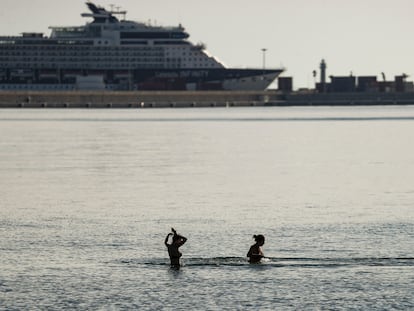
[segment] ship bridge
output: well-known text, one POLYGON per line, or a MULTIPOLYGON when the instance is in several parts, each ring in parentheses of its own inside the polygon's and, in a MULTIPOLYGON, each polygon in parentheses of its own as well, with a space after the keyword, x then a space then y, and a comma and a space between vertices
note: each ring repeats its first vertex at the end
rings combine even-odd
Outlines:
POLYGON ((83 13, 81 17, 92 17, 94 20, 83 27, 51 27, 54 32, 51 37, 69 37, 74 36, 99 37, 106 32, 118 32, 120 39, 166 39, 179 41, 189 38, 189 35, 181 25, 174 27, 155 26, 150 24, 139 22, 125 20, 126 11, 114 10, 109 11, 104 8, 97 6, 91 2, 86 2, 91 13, 83 13), (122 20, 118 19, 115 15, 122 15, 125 17, 122 20))

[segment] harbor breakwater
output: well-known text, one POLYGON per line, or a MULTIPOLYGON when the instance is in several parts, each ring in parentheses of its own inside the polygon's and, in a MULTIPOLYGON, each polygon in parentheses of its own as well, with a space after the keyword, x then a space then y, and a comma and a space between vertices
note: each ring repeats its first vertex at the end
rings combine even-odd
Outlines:
POLYGON ((186 91, 139 91, 129 92, 99 91, 35 91, 26 92, 20 91, 6 91, 0 93, 0 108, 110 108, 159 108, 182 107, 215 107, 238 106, 257 106, 280 102, 280 95, 274 92, 230 91, 196 91, 192 92, 186 91))
POLYGON ((162 108, 209 107, 241 107, 264 106, 333 106, 356 105, 414 105, 414 93, 332 93, 324 94, 293 92, 288 94, 275 91, 196 91, 192 92, 186 91, 143 91, 125 92, 103 91, 0 91, 0 108, 162 108))

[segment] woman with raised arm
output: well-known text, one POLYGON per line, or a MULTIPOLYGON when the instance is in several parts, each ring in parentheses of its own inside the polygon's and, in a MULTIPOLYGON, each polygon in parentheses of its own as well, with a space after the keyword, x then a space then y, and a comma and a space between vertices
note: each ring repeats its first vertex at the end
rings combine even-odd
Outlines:
POLYGON ((168 250, 169 258, 170 256, 171 267, 178 268, 180 267, 180 258, 182 255, 179 249, 187 240, 188 239, 178 234, 174 228, 171 228, 172 232, 168 234, 164 242, 168 250), (170 236, 172 236, 172 241, 169 245, 168 241, 170 236))
POLYGON ((264 244, 265 240, 265 237, 264 236, 260 234, 261 235, 254 235, 253 238, 254 238, 256 243, 250 247, 250 248, 247 254, 247 257, 249 257, 249 262, 252 263, 259 263, 264 256, 264 255, 261 248, 264 244))

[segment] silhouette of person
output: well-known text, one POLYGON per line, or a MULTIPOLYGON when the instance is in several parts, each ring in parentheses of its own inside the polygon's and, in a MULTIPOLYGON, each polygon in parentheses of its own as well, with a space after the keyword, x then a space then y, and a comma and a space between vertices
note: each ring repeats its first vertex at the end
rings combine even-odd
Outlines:
POLYGON ((178 234, 174 228, 171 228, 172 232, 167 235, 165 240, 165 244, 168 250, 169 258, 170 256, 171 267, 178 268, 180 267, 180 258, 182 255, 179 249, 187 240, 187 238, 182 236, 178 234), (171 244, 168 243, 169 237, 172 236, 172 240, 171 244))
POLYGON ((250 248, 247 254, 247 257, 249 257, 249 262, 252 263, 259 263, 264 256, 264 255, 261 248, 264 244, 265 242, 265 238, 264 236, 260 234, 261 235, 254 235, 253 238, 254 238, 256 243, 250 247, 250 248))

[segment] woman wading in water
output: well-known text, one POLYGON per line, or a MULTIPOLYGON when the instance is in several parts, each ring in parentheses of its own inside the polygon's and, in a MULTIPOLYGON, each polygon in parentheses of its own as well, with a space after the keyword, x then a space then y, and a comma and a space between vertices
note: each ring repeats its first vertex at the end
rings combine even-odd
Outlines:
POLYGON ((165 244, 168 250, 169 258, 170 256, 171 267, 178 268, 180 267, 180 258, 182 255, 179 249, 187 240, 188 239, 178 234, 174 228, 171 228, 172 232, 167 235, 165 240, 165 244), (171 244, 167 244, 170 236, 172 236, 172 240, 171 244))
POLYGON ((261 248, 264 244, 265 240, 265 237, 264 236, 260 234, 261 235, 255 235, 253 236, 255 240, 256 243, 250 247, 250 248, 247 254, 247 257, 249 257, 249 262, 252 263, 259 263, 264 256, 264 255, 261 248))

